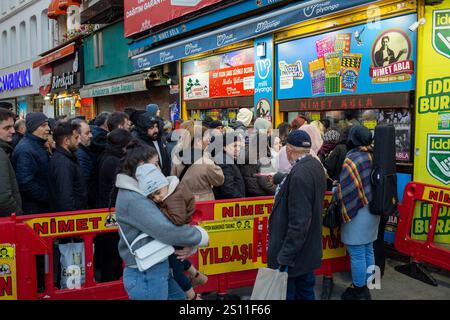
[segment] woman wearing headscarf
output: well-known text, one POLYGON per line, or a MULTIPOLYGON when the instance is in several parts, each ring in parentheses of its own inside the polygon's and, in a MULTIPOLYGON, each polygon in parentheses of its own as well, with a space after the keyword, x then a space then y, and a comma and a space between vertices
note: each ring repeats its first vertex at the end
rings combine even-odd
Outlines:
MULTIPOLYGON (((310 151, 310 154, 315 157, 320 161, 317 155, 318 152, 322 146, 323 142, 320 132, 317 128, 311 125, 307 124, 303 124, 299 130, 302 130, 308 133, 311 138, 312 144, 310 151)), ((290 172, 292 166, 288 160, 286 150, 286 145, 280 151, 278 155, 278 172, 286 174, 290 172)))
POLYGON ((322 163, 324 163, 329 154, 333 151, 340 139, 340 134, 337 130, 333 129, 329 129, 331 130, 326 131, 324 135, 324 142, 321 148, 318 153, 318 155, 322 163))
POLYGON ((369 210, 369 203, 372 198, 372 190, 370 178, 372 167, 372 135, 369 129, 361 125, 356 125, 351 127, 348 138, 347 143, 348 152, 345 159, 339 180, 339 184, 333 191, 333 195, 337 201, 342 215, 341 238, 342 242, 346 245, 350 257, 352 278, 353 284, 342 295, 342 300, 370 300, 371 296, 366 284, 368 267, 375 265, 373 247, 373 243, 377 238, 380 216, 371 214, 369 210))

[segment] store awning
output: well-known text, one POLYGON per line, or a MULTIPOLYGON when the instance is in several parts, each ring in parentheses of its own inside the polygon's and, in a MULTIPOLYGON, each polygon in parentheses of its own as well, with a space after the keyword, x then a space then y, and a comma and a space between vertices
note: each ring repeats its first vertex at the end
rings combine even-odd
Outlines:
POLYGON ((375 1, 365 0, 345 0, 325 1, 313 0, 300 3, 292 4, 266 14, 232 24, 227 25, 215 31, 205 32, 138 55, 132 57, 134 71, 147 70, 153 67, 182 59, 194 55, 214 50, 229 45, 264 35, 299 23, 305 21, 328 15, 351 8, 381 1, 379 0, 375 1))
POLYGON ((33 68, 37 68, 41 66, 45 65, 60 59, 75 53, 76 47, 76 43, 72 43, 62 48, 43 57, 33 63, 33 68))
POLYGON ((66 15, 67 13, 66 11, 59 8, 60 2, 63 2, 60 0, 52 0, 49 6, 48 7, 48 12, 47 14, 50 19, 54 19, 55 20, 61 15, 66 15))
POLYGON ((145 84, 144 79, 146 75, 142 74, 122 78, 93 84, 89 85, 85 85, 80 91, 80 96, 83 98, 97 97, 121 94, 134 92, 143 91, 147 90, 145 84))
POLYGON ((82 0, 59 0, 59 9, 64 10, 68 10, 66 9, 70 6, 76 6, 80 7, 82 0))

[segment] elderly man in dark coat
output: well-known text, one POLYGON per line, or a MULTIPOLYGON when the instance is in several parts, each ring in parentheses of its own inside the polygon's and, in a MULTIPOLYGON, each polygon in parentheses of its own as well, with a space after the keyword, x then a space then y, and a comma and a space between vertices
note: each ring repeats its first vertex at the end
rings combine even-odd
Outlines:
POLYGON ((287 300, 315 300, 314 290, 315 282, 314 270, 320 267, 322 259, 322 215, 323 205, 326 188, 326 178, 324 170, 320 162, 309 153, 311 145, 311 138, 305 131, 295 130, 288 135, 287 142, 287 156, 293 167, 281 184, 275 198, 275 203, 269 221, 268 266, 273 269, 287 270, 289 275, 288 281, 287 300))
POLYGON ((14 150, 12 156, 11 161, 14 167, 19 188, 21 194, 24 214, 48 213, 50 208, 48 170, 50 158, 49 154, 45 145, 47 141, 50 131, 49 120, 43 113, 37 112, 33 112, 26 115, 26 132, 25 136, 18 144, 14 150))

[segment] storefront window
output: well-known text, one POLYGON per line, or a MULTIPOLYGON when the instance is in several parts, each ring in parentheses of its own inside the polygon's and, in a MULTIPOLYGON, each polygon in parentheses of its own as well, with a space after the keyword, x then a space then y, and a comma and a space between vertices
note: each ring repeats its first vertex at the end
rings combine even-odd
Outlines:
POLYGON ((239 108, 245 107, 249 108, 253 108, 254 82, 254 52, 253 48, 249 48, 210 57, 186 62, 182 66, 183 78, 183 99, 186 103, 189 119, 204 120, 207 116, 215 120, 221 120, 226 124, 235 119, 239 108))
MULTIPOLYGON (((335 111, 313 112, 301 112, 305 114, 310 121, 328 119, 330 123, 330 127, 334 127, 340 129, 345 126, 346 122, 350 121, 361 124, 373 131, 378 124, 390 124, 395 127, 396 139, 396 159, 400 162, 412 162, 411 153, 411 113, 409 109, 371 109, 369 110, 357 110, 335 111)), ((288 120, 290 124, 298 114, 298 112, 288 112, 288 120)))
POLYGON ((56 98, 55 100, 56 116, 63 115, 67 115, 70 117, 74 117, 79 116, 79 108, 76 108, 76 106, 77 100, 75 96, 68 96, 66 97, 60 98, 56 98))

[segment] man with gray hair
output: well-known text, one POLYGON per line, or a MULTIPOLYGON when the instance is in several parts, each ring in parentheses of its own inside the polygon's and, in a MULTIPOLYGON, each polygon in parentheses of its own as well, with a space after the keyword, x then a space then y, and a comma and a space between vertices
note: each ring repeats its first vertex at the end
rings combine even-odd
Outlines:
POLYGON ((14 125, 15 132, 13 136, 12 147, 14 149, 16 145, 20 142, 20 140, 24 137, 26 130, 25 120, 24 119, 20 119, 16 121, 14 125))
POLYGON ((288 272, 287 300, 315 300, 314 290, 315 282, 314 270, 320 267, 322 260, 322 218, 323 204, 326 188, 326 177, 321 163, 310 154, 311 138, 304 130, 294 130, 287 136, 287 157, 293 167, 281 184, 275 196, 275 201, 269 221, 268 266, 270 268, 288 272))

